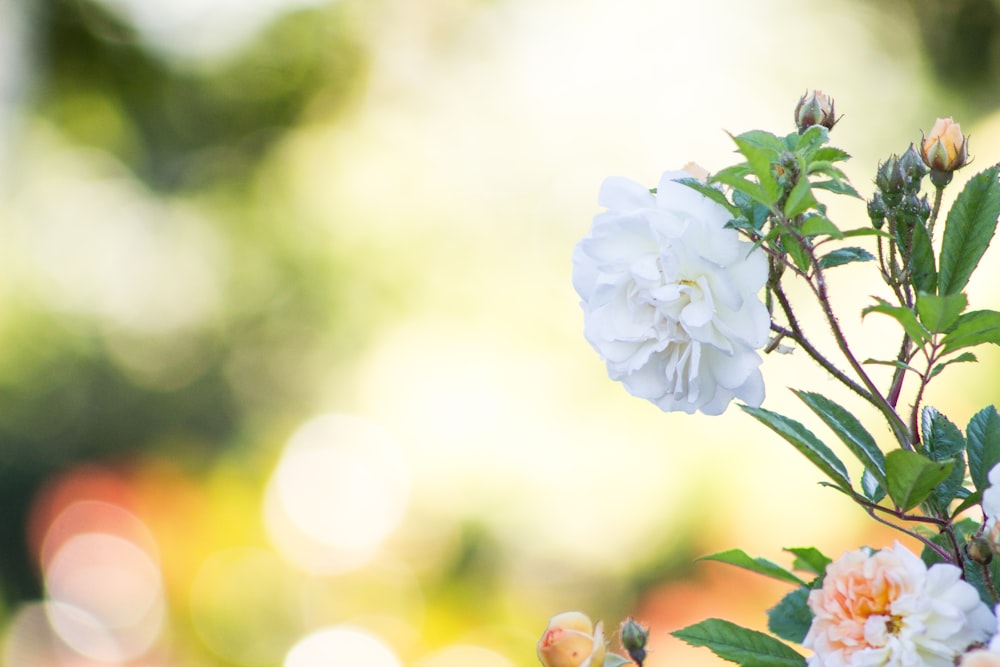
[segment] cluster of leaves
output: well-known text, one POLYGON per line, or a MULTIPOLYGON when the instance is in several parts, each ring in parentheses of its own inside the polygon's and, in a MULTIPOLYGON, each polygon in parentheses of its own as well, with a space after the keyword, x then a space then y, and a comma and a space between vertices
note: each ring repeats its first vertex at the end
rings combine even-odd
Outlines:
MULTIPOLYGON (((742 406, 743 410, 774 431, 816 466, 825 476, 824 484, 842 492, 874 518, 923 542, 925 563, 946 562, 959 566, 990 607, 997 603, 1000 565, 969 559, 964 546, 982 535, 983 524, 959 515, 981 503, 990 469, 1000 462, 1000 415, 993 405, 982 409, 963 431, 936 409, 921 404, 926 385, 950 364, 977 360, 969 349, 985 343, 1000 344, 1000 313, 990 310, 967 311, 968 301, 964 291, 995 232, 1000 211, 1000 164, 971 177, 948 212, 938 254, 934 252, 933 229, 945 185, 936 185, 934 208, 917 198, 927 169, 921 165, 908 175, 909 200, 898 198, 888 209, 878 200, 870 227, 841 231, 827 216, 826 207, 815 198, 817 189, 860 198, 836 164, 850 157, 842 150, 826 145, 829 130, 815 125, 802 133, 780 137, 758 130, 732 137, 745 161, 718 172, 706 184, 689 179, 686 184, 725 206, 734 215, 731 224, 769 255, 768 299, 776 341, 788 337, 835 378, 880 410, 896 442, 888 452, 848 409, 819 393, 792 390, 862 466, 863 472, 856 485, 850 478, 846 466, 830 446, 799 421, 766 409, 742 406), (895 358, 858 360, 830 305, 825 271, 847 263, 877 260, 882 277, 891 289, 896 302, 879 298, 861 313, 882 313, 900 324, 900 348, 895 358), (819 349, 800 323, 782 285, 790 277, 805 281, 826 317, 842 361, 819 349), (901 415, 896 407, 906 374, 918 378, 910 415, 901 415), (865 370, 868 364, 887 364, 895 369, 891 385, 883 392, 865 370), (829 242, 865 236, 875 238, 878 256, 861 247, 826 247, 829 242)), ((744 665, 806 665, 805 658, 783 641, 801 644, 813 619, 807 603, 809 591, 821 585, 829 558, 812 547, 788 549, 795 557, 792 570, 734 549, 707 557, 790 583, 796 587, 768 612, 770 635, 713 618, 673 633, 692 645, 708 647, 720 657, 744 665)), ((909 160, 921 160, 911 146, 909 160)))

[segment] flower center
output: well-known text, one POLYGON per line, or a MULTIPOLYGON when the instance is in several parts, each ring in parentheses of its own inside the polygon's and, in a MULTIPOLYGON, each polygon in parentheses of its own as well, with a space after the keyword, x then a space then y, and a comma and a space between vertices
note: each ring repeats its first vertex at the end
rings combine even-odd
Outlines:
POLYGON ((901 616, 897 615, 890 616, 886 622, 886 629, 888 633, 894 635, 899 633, 903 625, 903 620, 901 616))

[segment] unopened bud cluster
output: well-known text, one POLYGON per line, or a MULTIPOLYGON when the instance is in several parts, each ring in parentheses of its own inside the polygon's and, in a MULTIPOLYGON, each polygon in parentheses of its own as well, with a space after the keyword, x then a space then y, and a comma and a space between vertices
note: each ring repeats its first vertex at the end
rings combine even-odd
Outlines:
POLYGON ((928 172, 928 168, 912 144, 902 156, 892 155, 883 163, 879 165, 875 181, 877 191, 868 205, 868 212, 874 227, 880 230, 887 219, 899 222, 902 228, 911 229, 914 224, 925 224, 932 210, 926 196, 921 196, 920 192, 923 178, 928 172))

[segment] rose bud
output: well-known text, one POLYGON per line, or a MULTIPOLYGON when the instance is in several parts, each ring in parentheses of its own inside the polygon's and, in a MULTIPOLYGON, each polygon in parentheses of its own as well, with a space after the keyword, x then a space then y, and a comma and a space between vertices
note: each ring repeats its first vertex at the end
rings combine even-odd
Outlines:
POLYGON ((641 667, 646 658, 647 652, 645 648, 648 638, 649 632, 648 628, 637 623, 632 617, 628 617, 621 625, 620 630, 620 637, 622 645, 635 663, 641 667))
POLYGON ((974 562, 985 565, 990 563, 993 557, 993 552, 990 541, 982 537, 974 537, 967 542, 965 546, 965 550, 968 557, 974 562))
POLYGON ((804 94, 800 99, 794 111, 796 125, 800 134, 804 133, 810 126, 819 125, 831 130, 838 120, 835 115, 834 101, 819 90, 815 90, 810 94, 804 94))
POLYGON ((547 627, 537 646, 538 656, 544 667, 602 667, 606 653, 602 623, 593 624, 588 616, 580 612, 572 611, 559 614, 551 618, 547 627))
POLYGON ((929 135, 922 135, 921 146, 921 156, 931 171, 931 181, 938 187, 944 187, 951 179, 951 173, 967 164, 969 160, 968 151, 968 138, 962 134, 960 125, 949 118, 937 119, 929 135))
POLYGON ((925 165, 921 156, 916 150, 912 142, 910 146, 907 150, 899 159, 899 165, 906 177, 907 181, 907 189, 911 192, 919 192, 921 180, 928 173, 928 167, 925 165))

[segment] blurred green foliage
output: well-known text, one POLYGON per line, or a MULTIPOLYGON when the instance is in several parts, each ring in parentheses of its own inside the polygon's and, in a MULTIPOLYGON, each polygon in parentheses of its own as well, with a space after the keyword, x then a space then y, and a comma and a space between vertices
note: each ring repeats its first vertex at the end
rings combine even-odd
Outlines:
POLYGON ((364 49, 356 40, 343 9, 305 10, 282 16, 236 55, 224 62, 182 66, 148 50, 137 33, 99 4, 78 0, 49 0, 33 10, 39 19, 36 38, 42 70, 37 74, 37 111, 76 141, 111 152, 151 187, 162 192, 211 187, 220 181, 247 182, 259 161, 284 133, 312 117, 330 120, 359 92, 365 71, 364 49))
MULTIPOLYGON (((364 283, 359 260, 340 257, 306 231, 306 223, 282 216, 281 191, 256 189, 255 179, 262 162, 289 131, 312 120, 331 121, 363 88, 366 57, 345 4, 282 15, 250 43, 222 62, 178 63, 151 50, 136 32, 99 3, 82 0, 28 0, 33 26, 31 87, 24 114, 48 121, 67 140, 114 156, 151 190, 166 198, 199 193, 202 209, 222 235, 236 266, 226 274, 222 321, 199 333, 197 367, 179 387, 142 386, 122 370, 109 352, 98 316, 51 312, 26 297, 23 303, 7 303, 0 360, 0 503, 5 509, 0 534, 0 595, 11 602, 40 596, 37 567, 28 561, 24 528, 30 503, 41 484, 54 473, 81 461, 122 461, 168 442, 196 443, 184 451, 162 452, 196 467, 208 465, 216 452, 246 440, 247 420, 293 408, 311 388, 309 369, 319 348, 327 361, 352 352, 367 326, 365 321, 345 322, 339 317, 364 283)), ((165 348, 177 347, 166 340, 139 342, 165 348)))

